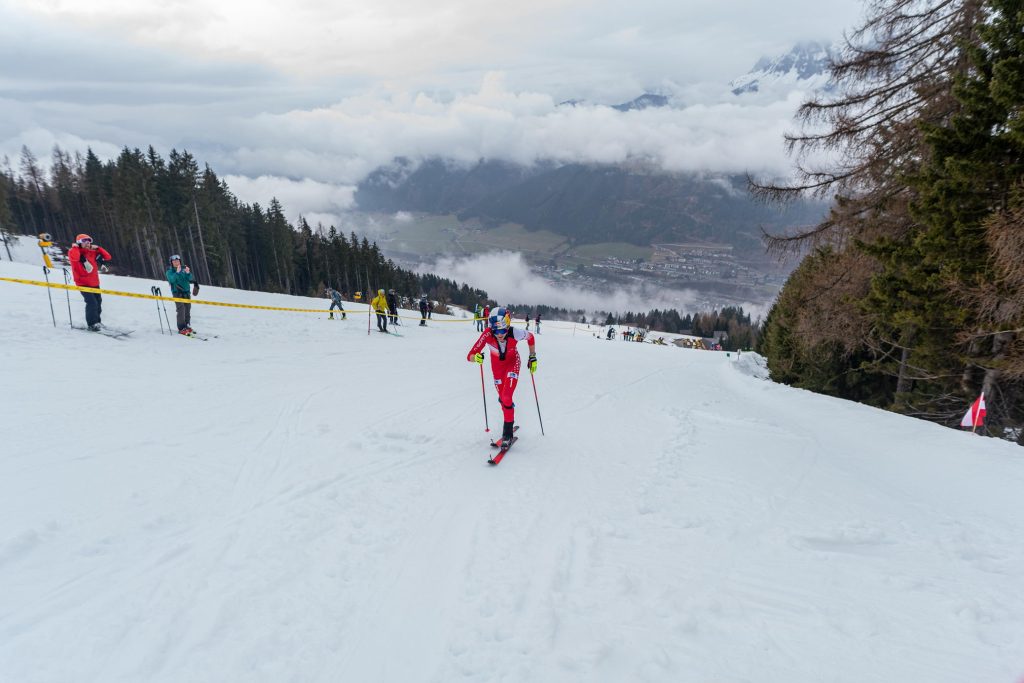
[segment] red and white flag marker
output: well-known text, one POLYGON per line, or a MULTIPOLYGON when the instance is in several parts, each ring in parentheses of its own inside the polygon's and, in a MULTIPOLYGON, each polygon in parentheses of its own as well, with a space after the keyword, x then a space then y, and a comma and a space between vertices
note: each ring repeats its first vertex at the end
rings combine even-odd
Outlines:
POLYGON ((971 427, 973 432, 979 426, 983 425, 986 412, 986 406, 983 391, 981 394, 971 406, 966 413, 961 422, 961 427, 971 427))

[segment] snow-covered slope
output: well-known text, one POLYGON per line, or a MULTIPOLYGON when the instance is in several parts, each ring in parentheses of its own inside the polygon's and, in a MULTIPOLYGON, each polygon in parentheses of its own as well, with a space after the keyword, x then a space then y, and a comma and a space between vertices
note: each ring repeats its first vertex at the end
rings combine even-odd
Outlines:
MULTIPOLYGON (((497 469, 488 466, 479 370, 463 358, 476 335, 468 323, 405 324, 401 337, 366 332, 366 320, 194 306, 194 327, 220 336, 207 342, 160 334, 153 301, 105 296, 104 322, 136 330, 126 342, 68 328, 65 293, 53 292, 58 327, 52 325, 45 289, 0 282, 0 421, 0 680, 18 682, 429 681, 942 682, 1011 683, 1024 675, 1024 462, 1018 447, 766 382, 756 357, 596 339, 585 327, 547 323, 537 341, 540 368, 535 378, 546 435, 541 435, 531 382, 525 377, 517 395, 521 440, 497 469)), ((326 308, 325 301, 203 287, 210 300, 326 308)), ((151 281, 106 277, 104 287, 147 293, 151 281)), ((39 268, 2 261, 0 276, 40 278, 39 268)), ((71 310, 80 323, 82 300, 72 293, 71 310)), ((499 407, 487 394, 492 430, 499 407)))

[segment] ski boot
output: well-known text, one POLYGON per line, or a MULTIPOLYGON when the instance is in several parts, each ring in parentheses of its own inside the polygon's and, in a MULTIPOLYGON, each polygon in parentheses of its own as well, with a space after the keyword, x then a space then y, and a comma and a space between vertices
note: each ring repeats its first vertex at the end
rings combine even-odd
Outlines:
POLYGON ((501 439, 497 443, 499 447, 501 447, 510 443, 513 437, 514 429, 514 422, 503 422, 503 431, 501 439))

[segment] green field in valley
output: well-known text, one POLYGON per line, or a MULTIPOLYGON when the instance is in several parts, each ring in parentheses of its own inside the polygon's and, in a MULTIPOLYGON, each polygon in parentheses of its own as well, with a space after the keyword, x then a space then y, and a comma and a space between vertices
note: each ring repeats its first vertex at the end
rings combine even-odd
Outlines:
POLYGON ((379 240, 384 248, 405 254, 429 257, 445 254, 460 255, 469 255, 491 251, 504 250, 522 253, 530 259, 547 258, 565 249, 568 245, 565 237, 546 231, 528 231, 518 224, 506 224, 493 228, 485 228, 475 221, 460 222, 456 216, 425 216, 415 215, 411 219, 377 215, 374 220, 384 234, 379 240))

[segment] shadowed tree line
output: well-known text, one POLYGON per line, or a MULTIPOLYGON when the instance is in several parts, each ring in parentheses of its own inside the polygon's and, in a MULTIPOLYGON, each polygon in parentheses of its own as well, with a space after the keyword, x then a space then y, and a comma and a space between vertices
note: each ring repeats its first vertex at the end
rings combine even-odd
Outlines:
POLYGON ((759 321, 752 322, 749 314, 744 312, 742 307, 725 307, 720 310, 682 315, 675 309, 660 310, 656 309, 643 313, 630 312, 615 314, 602 311, 587 317, 587 312, 582 309, 569 309, 544 305, 513 305, 514 321, 521 321, 523 315, 528 313, 532 321, 539 311, 543 320, 578 321, 583 324, 619 326, 623 325, 658 332, 690 335, 698 337, 712 337, 716 331, 726 331, 729 337, 721 342, 724 350, 750 349, 756 345, 759 321))
POLYGON ((724 307, 723 309, 700 313, 681 315, 674 309, 660 310, 656 309, 645 313, 627 313, 615 316, 608 314, 603 323, 607 325, 625 325, 655 331, 684 334, 699 337, 712 337, 716 331, 726 331, 729 337, 721 339, 722 350, 735 350, 752 348, 756 342, 756 323, 752 323, 750 315, 744 312, 742 307, 724 307))
POLYGON ((787 185, 751 182, 761 197, 783 201, 809 195, 834 198, 831 214, 811 229, 794 234, 768 236, 775 250, 811 250, 789 279, 765 322, 760 346, 775 379, 812 390, 857 400, 951 426, 958 425, 968 403, 985 391, 988 433, 1024 444, 1024 119, 1024 4, 1019 0, 874 0, 864 23, 848 36, 844 50, 831 67, 837 94, 819 96, 803 105, 797 117, 804 126, 786 139, 797 161, 798 181, 787 185))
POLYGON ((49 170, 45 172, 30 150, 23 148, 17 171, 6 158, 0 171, 0 231, 28 234, 50 233, 58 244, 69 245, 77 233, 87 233, 113 253, 112 270, 118 273, 162 280, 170 254, 180 254, 202 284, 301 295, 317 295, 328 285, 347 293, 391 287, 408 296, 423 294, 446 303, 469 304, 487 297, 485 292, 430 274, 422 275, 400 268, 383 256, 376 243, 352 233, 347 236, 334 227, 311 226, 301 217, 295 226, 286 219, 281 203, 272 198, 266 207, 239 201, 208 165, 201 169, 191 153, 172 150, 165 161, 151 146, 147 152, 124 148, 116 159, 103 162, 92 152, 71 154, 55 146, 49 170))

